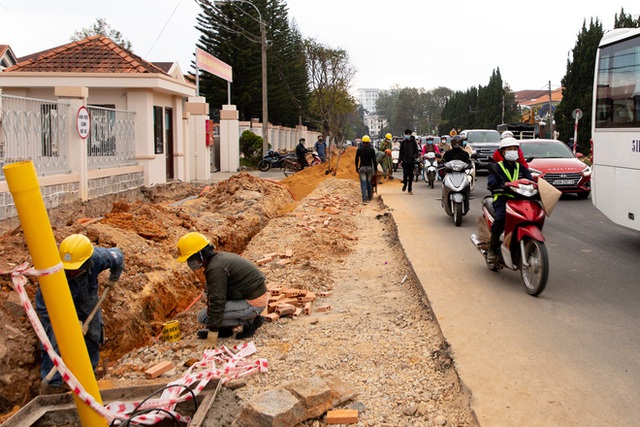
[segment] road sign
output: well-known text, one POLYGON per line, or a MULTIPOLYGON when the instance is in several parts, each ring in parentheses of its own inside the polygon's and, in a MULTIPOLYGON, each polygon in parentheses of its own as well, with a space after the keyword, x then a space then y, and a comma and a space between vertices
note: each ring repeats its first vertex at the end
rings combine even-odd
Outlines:
POLYGON ((86 139, 89 135, 90 127, 90 114, 85 106, 81 106, 77 113, 77 130, 79 135, 82 139, 86 139))
POLYGON ((572 116, 576 121, 581 119, 583 116, 583 112, 578 108, 577 108, 573 110, 572 115, 572 116))

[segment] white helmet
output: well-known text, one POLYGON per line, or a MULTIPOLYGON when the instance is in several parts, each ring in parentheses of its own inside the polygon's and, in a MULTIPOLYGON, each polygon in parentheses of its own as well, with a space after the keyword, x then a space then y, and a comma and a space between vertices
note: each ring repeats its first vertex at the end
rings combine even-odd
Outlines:
POLYGON ((510 138, 514 138, 514 134, 510 131, 506 130, 508 131, 504 131, 501 135, 501 140, 502 140, 509 137, 510 138))
POLYGON ((500 143, 499 148, 501 150, 505 148, 512 147, 520 147, 520 143, 515 138, 511 137, 508 137, 503 139, 500 143))

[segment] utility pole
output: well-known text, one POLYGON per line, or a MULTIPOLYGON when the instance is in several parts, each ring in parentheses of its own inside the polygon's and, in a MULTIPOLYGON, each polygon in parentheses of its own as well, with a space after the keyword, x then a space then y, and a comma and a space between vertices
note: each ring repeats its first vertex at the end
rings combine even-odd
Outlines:
POLYGON ((553 119, 552 100, 551 81, 549 81, 549 87, 548 91, 549 101, 548 106, 549 104, 549 109, 548 116, 549 114, 548 127, 548 138, 552 140, 553 132, 553 119))

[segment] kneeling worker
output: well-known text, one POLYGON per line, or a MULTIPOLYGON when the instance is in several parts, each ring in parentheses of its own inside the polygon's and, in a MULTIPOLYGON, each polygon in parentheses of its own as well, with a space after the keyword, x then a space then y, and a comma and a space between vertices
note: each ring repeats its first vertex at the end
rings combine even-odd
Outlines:
POLYGON ((265 283, 265 276, 254 263, 234 253, 228 252, 216 252, 213 244, 203 235, 197 232, 189 232, 180 238, 177 244, 179 253, 178 262, 187 262, 190 269, 194 271, 204 268, 204 273, 206 280, 206 287, 207 307, 198 313, 198 322, 206 326, 206 329, 199 331, 199 338, 205 338, 216 347, 218 337, 224 338, 232 335, 234 326, 243 325, 243 331, 236 334, 236 339, 243 339, 251 337, 264 322, 264 318, 260 315, 267 305, 267 289, 265 283))

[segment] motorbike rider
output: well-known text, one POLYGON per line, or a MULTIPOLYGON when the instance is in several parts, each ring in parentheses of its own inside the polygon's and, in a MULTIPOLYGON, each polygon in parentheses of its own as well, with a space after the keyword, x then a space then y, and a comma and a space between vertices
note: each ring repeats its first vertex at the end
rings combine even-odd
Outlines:
POLYGON ((504 187, 505 182, 512 182, 522 178, 534 180, 528 168, 518 162, 520 144, 515 138, 507 137, 501 141, 499 148, 500 154, 504 160, 500 161, 496 164, 491 164, 489 168, 490 172, 488 179, 488 189, 494 194, 493 205, 495 214, 493 223, 491 229, 491 236, 487 255, 487 259, 492 261, 496 259, 499 252, 499 239, 505 227, 506 209, 506 200, 513 197, 507 194, 499 191, 504 187))
POLYGON ((443 153, 451 149, 451 145, 447 142, 447 138, 446 137, 442 137, 437 145, 440 151, 440 153, 443 153))
POLYGON ((402 164, 403 174, 403 185, 402 190, 404 193, 408 188, 408 194, 412 196, 412 184, 416 158, 419 156, 419 152, 418 145, 415 138, 412 134, 412 130, 407 128, 404 132, 404 138, 400 146, 399 158, 402 164))
MULTIPOLYGON (((518 162, 525 167, 528 168, 528 164, 521 149, 522 148, 518 148, 518 162)), ((503 158, 500 152, 500 149, 497 149, 492 156, 493 160, 497 163, 503 160, 503 158)), ((501 140, 508 138, 515 138, 513 132, 506 130, 501 135, 501 140)))
MULTIPOLYGON (((460 160, 466 163, 470 169, 473 165, 473 164, 468 153, 462 149, 462 145, 463 139, 461 136, 457 135, 452 137, 450 141, 452 148, 444 153, 442 157, 442 162, 440 166, 439 171, 441 178, 444 179, 445 171, 444 165, 448 162, 454 160, 460 160)), ((469 196, 465 200, 465 211, 468 211, 469 207, 469 196)), ((466 191, 470 191, 468 187, 466 191)))
POLYGON ((420 153, 424 156, 427 152, 434 152, 437 154, 441 154, 441 152, 437 145, 436 144, 435 145, 432 137, 427 137, 427 142, 422 148, 422 152, 420 153))
POLYGON ((313 150, 309 150, 304 146, 305 140, 306 142, 305 138, 300 138, 298 145, 297 145, 295 150, 298 162, 300 165, 302 170, 303 169, 309 166, 308 162, 306 158, 306 153, 310 152, 313 150))

